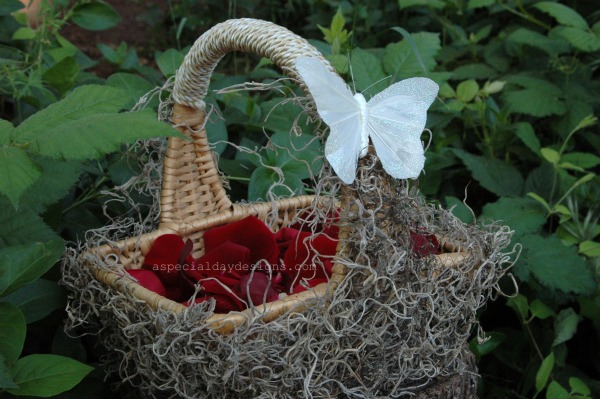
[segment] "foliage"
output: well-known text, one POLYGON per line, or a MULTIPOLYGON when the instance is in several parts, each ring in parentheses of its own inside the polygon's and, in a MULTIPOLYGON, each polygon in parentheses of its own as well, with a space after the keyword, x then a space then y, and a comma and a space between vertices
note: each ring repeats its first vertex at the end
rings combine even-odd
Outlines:
MULTIPOLYGON (((25 24, 24 16, 17 11, 23 6, 19 1, 1 0, 0 7, 2 53, 0 83, 2 118, 0 122, 0 255, 0 392, 5 395, 49 397, 70 390, 95 368, 76 359, 60 343, 63 339, 60 318, 52 322, 52 354, 48 348, 36 349, 35 339, 59 310, 64 309, 66 298, 62 288, 58 286, 55 265, 65 250, 65 238, 73 238, 90 227, 89 222, 69 229, 69 224, 90 218, 88 213, 80 213, 83 207, 100 198, 100 189, 110 177, 111 165, 104 171, 106 154, 120 150, 122 144, 142 138, 175 135, 176 131, 158 121, 153 111, 120 112, 136 98, 135 94, 107 84, 82 71, 94 63, 58 33, 59 28, 68 21, 91 30, 107 29, 119 21, 119 16, 107 3, 96 1, 55 1, 51 6, 47 1, 42 5, 43 24, 36 29, 25 24), (105 176, 97 176, 94 169, 100 169, 105 176)), ((120 75, 121 81, 133 81, 120 75)), ((92 223, 100 218, 92 215, 92 223)))
MULTIPOLYGON (((355 88, 369 98, 396 81, 413 76, 428 76, 440 85, 439 99, 430 110, 428 126, 432 133, 424 175, 415 183, 428 198, 438 200, 467 223, 499 219, 514 229, 514 242, 522 245, 522 253, 513 270, 520 294, 493 302, 480 318, 489 338, 486 342, 470 341, 481 371, 480 397, 485 398, 515 397, 582 398, 600 397, 600 359, 590 355, 600 347, 600 209, 597 204, 600 193, 600 140, 597 135, 600 35, 600 15, 591 2, 522 0, 411 0, 359 2, 322 0, 241 2, 187 1, 169 2, 169 13, 162 20, 145 16, 165 33, 154 57, 156 68, 141 64, 138 49, 125 42, 119 46, 97 45, 104 59, 115 68, 106 81, 87 71, 97 64, 58 32, 69 21, 87 29, 105 29, 119 22, 118 14, 104 1, 58 0, 43 7, 43 26, 36 28, 26 25, 17 0, 0 0, 0 113, 0 226, 0 318, 6 327, 0 329, 0 386, 15 394, 22 369, 38 370, 34 351, 20 358, 26 322, 30 336, 35 336, 35 326, 65 303, 51 268, 64 247, 63 239, 73 239, 103 219, 101 190, 125 180, 133 173, 124 154, 105 155, 127 140, 169 134, 146 113, 118 113, 167 77, 173 76, 197 33, 226 18, 251 16, 275 21, 308 38, 355 88), (99 120, 121 127, 135 125, 136 129, 109 130, 99 120)), ((254 199, 311 192, 310 178, 320 169, 323 149, 305 118, 296 122, 302 134, 289 141, 290 115, 298 115, 299 107, 272 94, 242 91, 208 95, 207 102, 215 107, 208 133, 220 156, 219 166, 230 182, 233 199, 254 199)), ((212 78, 213 89, 253 80, 271 82, 280 76, 270 63, 247 54, 227 58, 212 78)), ((64 363, 72 382, 56 382, 64 391, 81 379, 83 371, 64 363)), ((108 212, 119 213, 125 209, 108 207, 108 212)), ((506 280, 504 288, 512 294, 511 282, 506 280)))

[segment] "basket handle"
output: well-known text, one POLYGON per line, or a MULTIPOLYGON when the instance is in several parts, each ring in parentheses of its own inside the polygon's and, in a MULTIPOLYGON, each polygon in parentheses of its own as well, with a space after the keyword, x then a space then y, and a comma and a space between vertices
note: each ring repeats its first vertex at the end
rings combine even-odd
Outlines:
POLYGON ((211 75, 219 61, 229 52, 238 51, 253 53, 268 58, 287 75, 295 80, 300 88, 308 95, 311 95, 295 69, 294 63, 297 58, 303 56, 315 57, 321 60, 331 71, 336 72, 318 50, 304 39, 285 28, 270 22, 246 18, 229 20, 216 25, 201 36, 191 48, 176 76, 173 97, 176 103, 199 109, 204 109, 204 98, 207 93, 211 75))
MULTIPOLYGON (((201 129, 204 121, 204 99, 208 90, 211 76, 218 62, 228 53, 234 51, 251 52, 268 58, 287 75, 295 80, 299 87, 311 98, 307 88, 296 71, 294 63, 298 57, 307 56, 319 58, 330 71, 336 71, 315 47, 309 44, 306 40, 286 29, 270 22, 253 19, 234 19, 218 24, 200 36, 191 48, 176 75, 173 93, 174 104, 171 122, 184 134, 194 140, 190 141, 175 137, 169 138, 164 162, 160 225, 178 232, 182 225, 193 227, 198 219, 217 214, 225 215, 235 209, 222 186, 216 162, 208 141, 205 129, 201 129)), ((310 199, 303 198, 304 203, 310 199)))

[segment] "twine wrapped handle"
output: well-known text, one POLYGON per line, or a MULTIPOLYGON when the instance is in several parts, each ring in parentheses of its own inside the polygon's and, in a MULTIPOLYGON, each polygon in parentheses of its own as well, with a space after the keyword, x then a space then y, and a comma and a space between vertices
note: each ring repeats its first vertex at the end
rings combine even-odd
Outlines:
POLYGON ((333 68, 317 49, 304 39, 285 28, 266 21, 245 18, 229 20, 218 24, 203 34, 195 43, 190 50, 176 76, 173 97, 176 103, 197 109, 204 109, 204 99, 207 93, 211 75, 219 61, 229 52, 238 51, 253 53, 268 58, 287 75, 295 80, 300 88, 310 97, 308 90, 296 71, 294 65, 295 60, 299 57, 304 56, 319 58, 331 71, 336 72, 333 68))
MULTIPOLYGON (((160 224, 177 232, 179 226, 193 224, 197 219, 217 214, 239 213, 239 206, 232 204, 222 186, 217 165, 204 129, 205 109, 204 99, 207 93, 211 76, 218 62, 228 53, 234 51, 250 52, 268 58, 287 75, 295 80, 299 87, 310 97, 310 93, 295 69, 295 60, 302 56, 316 57, 331 71, 336 71, 316 48, 300 37, 287 29, 267 21, 252 19, 233 19, 216 25, 199 37, 190 50, 176 75, 173 96, 175 101, 171 121, 181 133, 193 139, 189 141, 173 137, 169 139, 164 165, 160 224)), ((312 200, 307 196, 293 197, 299 206, 305 206, 312 200)))

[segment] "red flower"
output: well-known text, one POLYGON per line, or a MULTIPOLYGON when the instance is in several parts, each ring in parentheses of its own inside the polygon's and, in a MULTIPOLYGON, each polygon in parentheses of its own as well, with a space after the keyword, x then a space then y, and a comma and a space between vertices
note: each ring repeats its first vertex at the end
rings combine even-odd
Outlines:
POLYGON ((166 296, 167 292, 163 284, 156 274, 150 270, 138 269, 133 269, 129 270, 126 270, 127 273, 137 280, 139 284, 147 289, 156 293, 162 296, 166 296))
POLYGON ((423 232, 413 232, 411 229, 410 234, 410 238, 412 246, 412 250, 416 255, 420 257, 424 257, 430 255, 437 255, 441 253, 439 246, 439 242, 434 234, 423 232))
POLYGON ((265 224, 254 216, 249 216, 239 221, 210 229, 204 235, 206 254, 227 241, 244 246, 250 250, 249 259, 249 264, 254 265, 263 260, 271 264, 275 264, 279 256, 279 251, 273 234, 265 224))
POLYGON ((332 258, 336 253, 337 241, 324 234, 311 235, 309 232, 299 232, 296 239, 291 242, 283 258, 286 271, 293 279, 297 280, 298 278, 311 279, 321 279, 326 278, 331 275, 332 266, 332 258))
POLYGON ((211 276, 232 275, 239 277, 249 271, 249 265, 250 249, 244 246, 229 241, 225 241, 213 249, 207 252, 195 262, 195 267, 184 270, 185 275, 195 281, 211 276))
POLYGON ((273 285, 273 283, 268 276, 260 272, 255 272, 243 276, 240 280, 240 292, 243 300, 248 301, 248 296, 253 305, 257 306, 261 304, 271 302, 277 300, 279 296, 273 285))
POLYGON ((314 235, 307 225, 295 224, 299 228, 286 227, 273 234, 266 225, 253 215, 239 221, 207 230, 204 235, 205 254, 196 261, 191 255, 193 247, 191 240, 184 241, 181 237, 173 234, 164 235, 157 238, 145 258, 142 273, 148 281, 145 285, 156 287, 162 286, 162 294, 187 306, 191 304, 192 300, 184 301, 194 293, 194 289, 199 285, 200 289, 194 303, 202 303, 212 298, 216 301, 215 312, 220 313, 243 310, 250 304, 255 306, 277 300, 280 292, 295 293, 328 281, 332 267, 332 258, 336 252, 338 231, 334 218, 329 222, 315 226, 323 230, 314 235))
POLYGON ((167 292, 165 296, 170 299, 177 301, 190 296, 193 291, 193 287, 182 275, 183 268, 193 267, 195 260, 191 255, 192 249, 192 243, 189 239, 185 242, 180 236, 173 234, 166 234, 156 238, 150 250, 146 255, 144 261, 143 268, 154 272, 162 282, 167 292))

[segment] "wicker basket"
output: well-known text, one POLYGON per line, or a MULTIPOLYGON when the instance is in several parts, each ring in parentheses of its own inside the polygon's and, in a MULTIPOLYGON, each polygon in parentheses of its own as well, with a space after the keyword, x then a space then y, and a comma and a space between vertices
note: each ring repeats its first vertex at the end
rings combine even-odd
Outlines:
MULTIPOLYGON (((268 22, 249 19, 239 19, 218 24, 200 37, 191 49, 177 75, 173 95, 175 102, 172 115, 172 124, 192 141, 173 137, 169 139, 164 165, 160 225, 156 231, 139 237, 133 237, 120 243, 98 247, 94 251, 102 257, 117 256, 125 269, 140 268, 154 240, 164 234, 177 234, 194 242, 193 256, 198 257, 204 253, 203 233, 208 229, 233 222, 252 215, 264 220, 275 211, 279 215, 273 229, 277 230, 288 225, 297 214, 317 200, 312 196, 299 196, 275 201, 246 204, 233 204, 222 186, 214 155, 210 148, 205 129, 198 130, 204 123, 203 99, 207 92, 211 74, 219 60, 227 53, 233 51, 251 52, 269 58, 290 77, 310 96, 305 86, 294 69, 294 60, 301 56, 317 57, 333 71, 333 69, 318 51, 305 40, 286 29, 268 22)), ((262 315, 262 321, 268 322, 286 313, 302 311, 313 301, 331 294, 347 273, 344 265, 335 262, 331 280, 306 291, 261 306, 227 314, 214 314, 205 321, 211 328, 221 333, 229 333, 246 321, 254 319, 257 311, 262 315)), ((144 301, 151 307, 182 313, 186 307, 148 290, 118 273, 86 263, 93 270, 97 279, 121 292, 127 292, 144 301)), ((449 267, 458 264, 465 255, 448 244, 444 244, 445 253, 436 256, 436 262, 449 267)), ((340 231, 337 256, 344 251, 344 239, 348 233, 343 227, 340 231)), ((342 190, 341 207, 348 206, 349 190, 342 190)))

